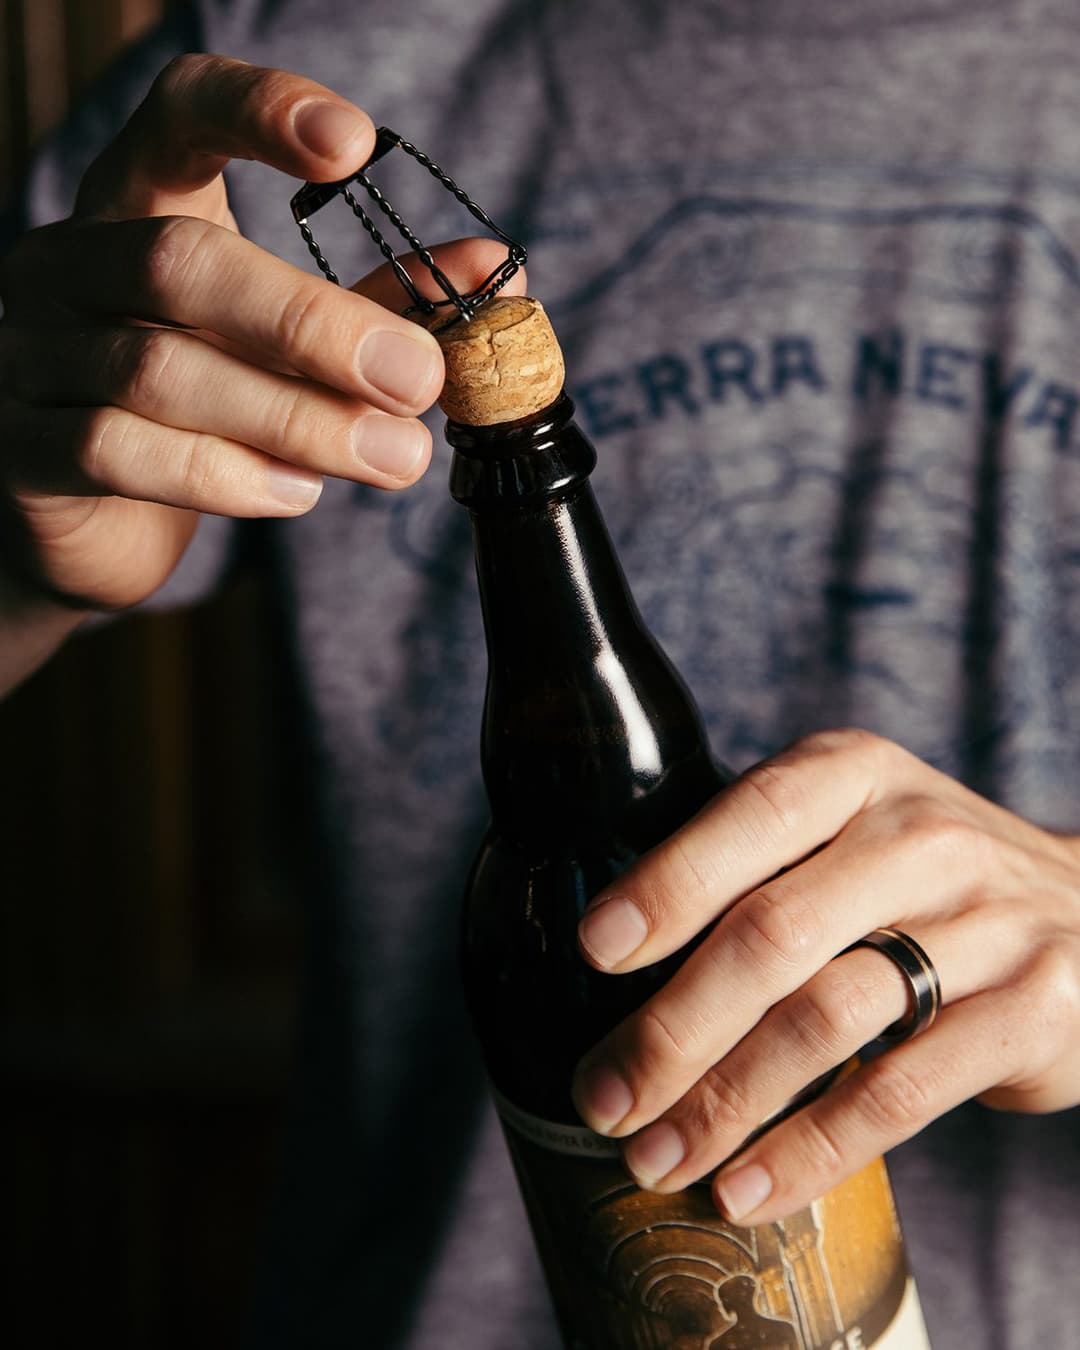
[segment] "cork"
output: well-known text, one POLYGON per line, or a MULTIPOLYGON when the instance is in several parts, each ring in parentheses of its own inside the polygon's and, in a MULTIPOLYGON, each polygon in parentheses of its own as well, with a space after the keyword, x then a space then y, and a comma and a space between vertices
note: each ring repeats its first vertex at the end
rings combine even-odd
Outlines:
MULTIPOLYGON (((474 426, 488 426, 528 416, 552 404, 562 391, 565 369, 560 346, 540 301, 526 297, 495 297, 484 305, 471 323, 459 323, 436 335, 444 354, 447 378, 439 403, 450 420, 474 426)), ((446 322, 444 311, 434 323, 446 322)))

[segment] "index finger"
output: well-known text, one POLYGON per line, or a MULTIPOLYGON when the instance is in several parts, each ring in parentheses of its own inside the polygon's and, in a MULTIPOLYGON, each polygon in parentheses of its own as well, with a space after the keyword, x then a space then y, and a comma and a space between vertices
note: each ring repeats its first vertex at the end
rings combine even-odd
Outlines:
MULTIPOLYGON (((899 763, 906 753, 864 732, 837 731, 814 735, 746 772, 668 840, 654 848, 591 902, 579 926, 579 941, 584 958, 599 969, 626 972, 652 963, 672 954, 740 899, 772 876, 800 861, 838 834, 882 789, 885 756, 894 752, 899 763)), ((897 769, 889 769, 890 786, 895 786, 897 769)))
POLYGON ((88 170, 78 196, 74 214, 122 217, 170 214, 204 215, 197 197, 215 181, 230 158, 256 159, 295 177, 331 182, 352 172, 370 156, 374 146, 374 127, 368 114, 317 82, 285 71, 264 68, 222 56, 191 54, 176 58, 166 66, 122 132, 88 170))

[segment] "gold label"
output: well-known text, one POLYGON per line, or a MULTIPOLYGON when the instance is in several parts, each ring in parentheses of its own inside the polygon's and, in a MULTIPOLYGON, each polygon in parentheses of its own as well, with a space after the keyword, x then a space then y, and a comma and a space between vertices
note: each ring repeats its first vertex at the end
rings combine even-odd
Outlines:
POLYGON ((727 1224, 715 1210, 707 1184, 698 1184, 670 1197, 639 1190, 622 1168, 617 1144, 582 1127, 550 1123, 494 1094, 569 1350, 896 1350, 930 1350, 915 1289, 908 1272, 895 1208, 883 1161, 878 1160, 803 1211, 783 1221, 749 1229, 727 1224))

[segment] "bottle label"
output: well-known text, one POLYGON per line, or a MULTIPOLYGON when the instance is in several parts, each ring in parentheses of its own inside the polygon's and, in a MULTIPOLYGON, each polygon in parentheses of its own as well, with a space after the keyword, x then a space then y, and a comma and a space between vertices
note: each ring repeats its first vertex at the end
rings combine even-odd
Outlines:
POLYGON ((899 1225, 884 1164, 880 1159, 794 1217, 748 1230, 725 1222, 714 1207, 708 1185, 699 1183, 669 1197, 639 1190, 621 1166, 619 1145, 585 1128, 548 1121, 528 1113, 496 1092, 495 1098, 569 1350, 857 1350, 930 1350, 917 1293, 907 1268, 899 1225))

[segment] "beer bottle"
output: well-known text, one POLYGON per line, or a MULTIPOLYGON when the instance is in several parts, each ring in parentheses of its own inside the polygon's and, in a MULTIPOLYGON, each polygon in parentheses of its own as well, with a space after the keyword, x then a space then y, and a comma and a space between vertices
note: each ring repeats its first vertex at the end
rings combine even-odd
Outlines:
POLYGON ((731 775, 714 761, 695 702, 635 607, 589 483, 596 452, 573 422, 573 404, 562 390, 563 360, 543 309, 535 300, 502 297, 440 335, 449 372, 442 402, 453 456, 450 492, 470 511, 489 662, 482 735, 482 767, 493 819, 466 887, 462 958, 466 993, 567 1350, 651 1350, 735 1347, 924 1350, 928 1345, 883 1163, 878 1162, 792 1218, 747 1230, 725 1222, 713 1206, 707 1182, 664 1197, 639 1190, 621 1164, 618 1145, 585 1128, 568 1095, 574 1066, 582 1054, 669 978, 687 950, 640 972, 612 976, 594 971, 579 955, 575 933, 587 901, 645 851, 664 840, 720 790, 731 775))

